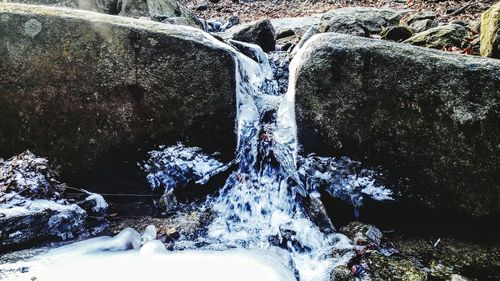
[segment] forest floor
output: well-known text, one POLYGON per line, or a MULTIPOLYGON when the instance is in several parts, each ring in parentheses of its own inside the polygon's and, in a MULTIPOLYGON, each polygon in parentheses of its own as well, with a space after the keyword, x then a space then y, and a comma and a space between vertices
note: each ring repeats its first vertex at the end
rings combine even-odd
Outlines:
POLYGON ((323 13, 333 9, 352 6, 383 8, 388 8, 396 10, 412 10, 415 12, 423 12, 425 11, 436 12, 438 22, 448 22, 457 21, 468 22, 479 19, 482 12, 496 2, 495 0, 448 1, 404 0, 340 0, 336 1, 328 0, 311 1, 287 0, 273 0, 249 1, 227 0, 210 0, 214 2, 203 0, 181 0, 182 3, 191 9, 199 16, 205 19, 224 19, 234 15, 238 16, 243 23, 263 19, 309 16, 310 15, 323 13), (206 5, 204 10, 197 8, 202 2, 206 5))

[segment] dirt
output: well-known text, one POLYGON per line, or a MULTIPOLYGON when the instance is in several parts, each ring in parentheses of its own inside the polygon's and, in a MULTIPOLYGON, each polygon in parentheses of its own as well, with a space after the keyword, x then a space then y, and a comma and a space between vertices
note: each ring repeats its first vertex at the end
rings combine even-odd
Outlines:
POLYGON ((221 0, 217 3, 208 2, 208 9, 203 11, 197 11, 195 7, 200 3, 206 2, 206 0, 181 0, 182 3, 191 9, 199 16, 208 20, 212 19, 225 20, 230 16, 237 15, 242 23, 269 18, 300 17, 323 13, 332 9, 353 6, 365 7, 386 8, 398 10, 410 9, 417 12, 431 11, 437 13, 437 20, 441 22, 461 21, 468 22, 479 19, 482 12, 496 2, 494 0, 468 1, 433 1, 411 0, 407 1, 403 0, 354 0, 350 1, 346 0, 334 1, 329 0, 317 1, 288 1, 284 0, 262 1, 253 1, 221 0), (463 11, 454 15, 449 15, 454 11, 464 7, 463 11))

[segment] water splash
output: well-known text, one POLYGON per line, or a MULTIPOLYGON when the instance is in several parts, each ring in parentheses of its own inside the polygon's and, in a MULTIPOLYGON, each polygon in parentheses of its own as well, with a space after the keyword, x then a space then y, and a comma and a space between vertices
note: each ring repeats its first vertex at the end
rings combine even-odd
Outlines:
MULTIPOLYGON (((231 173, 217 196, 206 201, 204 208, 210 208, 216 214, 204 237, 200 237, 206 245, 221 245, 228 248, 265 249, 285 248, 289 257, 288 266, 294 270, 297 279, 304 281, 321 281, 329 278, 329 273, 336 265, 346 264, 353 254, 351 241, 343 235, 334 232, 331 228, 326 232, 318 226, 305 206, 306 202, 319 202, 319 190, 326 190, 333 196, 343 199, 358 207, 362 204, 363 195, 381 200, 390 199, 390 191, 375 183, 372 172, 365 170, 359 175, 346 167, 356 163, 343 158, 339 160, 310 156, 306 158, 298 156, 297 127, 295 120, 295 82, 293 78, 300 61, 300 51, 290 65, 290 79, 287 93, 281 93, 277 82, 273 80, 273 74, 267 57, 258 47, 238 42, 232 43, 253 59, 237 53, 237 144, 235 161, 226 165, 204 155, 196 148, 189 148, 178 145, 152 154, 154 159, 169 159, 169 165, 192 167, 178 183, 168 181, 165 188, 184 186, 186 181, 198 181, 202 178, 206 179, 236 162, 238 167, 231 173), (204 163, 193 164, 190 159, 195 159, 204 163), (197 169, 207 164, 211 169, 197 169), (177 155, 190 155, 183 158, 177 155), (199 173, 190 171, 204 171, 199 173)), ((173 173, 163 165, 155 172, 147 176, 155 189, 158 185, 156 180, 173 173)))

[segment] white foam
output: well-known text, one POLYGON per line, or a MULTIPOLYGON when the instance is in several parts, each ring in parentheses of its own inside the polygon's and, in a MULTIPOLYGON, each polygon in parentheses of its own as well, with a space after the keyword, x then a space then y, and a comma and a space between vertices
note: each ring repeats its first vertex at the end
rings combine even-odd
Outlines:
POLYGON ((275 281, 285 281, 296 280, 288 268, 281 263, 279 258, 268 252, 243 250, 211 251, 197 251, 167 252, 161 242, 157 240, 149 241, 140 250, 136 249, 124 250, 116 245, 125 245, 137 242, 139 234, 130 229, 114 237, 104 237, 92 239, 56 249, 35 258, 29 262, 1 265, 0 270, 14 269, 20 267, 28 267, 29 271, 25 273, 18 272, 7 277, 9 281, 28 280, 34 276, 39 281, 62 281, 71 280, 75 281, 108 280, 134 281, 151 280, 185 281, 190 280, 221 281, 252 281, 256 280, 275 281))

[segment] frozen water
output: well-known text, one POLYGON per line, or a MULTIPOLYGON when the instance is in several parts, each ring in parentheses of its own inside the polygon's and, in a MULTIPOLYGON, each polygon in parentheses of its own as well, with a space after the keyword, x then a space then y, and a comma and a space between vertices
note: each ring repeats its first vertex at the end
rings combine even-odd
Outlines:
POLYGON ((331 196, 342 200, 353 205, 358 208, 362 206, 365 197, 380 201, 387 200, 392 200, 392 192, 381 184, 377 182, 375 171, 361 168, 360 163, 352 160, 346 157, 342 157, 338 159, 331 157, 319 157, 314 155, 310 155, 306 157, 299 157, 299 164, 298 173, 301 180, 305 185, 308 192, 313 192, 322 190, 328 192, 331 196))
POLYGON ((193 280, 220 281, 246 280, 287 281, 296 279, 289 269, 280 263, 280 257, 267 252, 242 250, 244 249, 221 251, 195 251, 167 252, 163 244, 157 240, 149 241, 139 249, 132 245, 138 245, 140 234, 131 229, 127 229, 115 237, 100 237, 62 247, 39 256, 28 262, 0 265, 0 270, 8 280, 28 280, 33 277, 41 281, 60 281, 73 280, 77 281, 102 280, 114 280, 133 281, 162 279, 174 281, 193 280), (10 272, 7 276, 4 272, 10 272))

